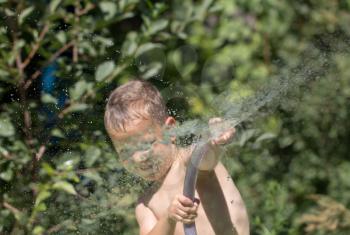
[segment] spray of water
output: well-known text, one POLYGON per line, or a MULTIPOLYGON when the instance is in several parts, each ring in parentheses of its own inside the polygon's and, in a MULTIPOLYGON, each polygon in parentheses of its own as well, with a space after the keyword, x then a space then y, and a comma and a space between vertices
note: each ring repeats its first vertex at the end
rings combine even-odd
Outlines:
POLYGON ((169 131, 168 135, 177 137, 188 136, 195 136, 203 138, 216 138, 222 131, 231 127, 237 127, 241 123, 267 113, 273 112, 277 107, 282 106, 289 101, 291 95, 295 90, 302 89, 310 83, 323 77, 329 71, 328 55, 314 48, 308 50, 306 59, 303 60, 303 64, 293 69, 284 68, 279 76, 272 77, 264 87, 259 89, 253 94, 248 96, 244 94, 240 95, 240 91, 236 91, 231 89, 227 89, 212 100, 211 107, 215 107, 215 113, 224 120, 221 127, 208 134, 208 120, 204 118, 186 121, 169 131))

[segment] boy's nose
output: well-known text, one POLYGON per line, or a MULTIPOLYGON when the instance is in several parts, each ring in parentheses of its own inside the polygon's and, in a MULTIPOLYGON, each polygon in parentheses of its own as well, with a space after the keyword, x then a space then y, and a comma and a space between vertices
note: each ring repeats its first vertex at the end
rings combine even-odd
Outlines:
POLYGON ((142 163, 148 160, 150 156, 150 150, 147 150, 143 151, 138 151, 134 153, 132 157, 134 162, 137 163, 142 163))

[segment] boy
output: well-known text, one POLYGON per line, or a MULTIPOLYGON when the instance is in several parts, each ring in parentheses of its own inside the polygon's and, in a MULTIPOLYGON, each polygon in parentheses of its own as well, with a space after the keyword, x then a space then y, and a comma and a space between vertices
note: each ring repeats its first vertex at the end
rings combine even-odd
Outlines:
MULTIPOLYGON (((140 228, 140 235, 184 235, 183 223, 191 223, 195 221, 198 235, 229 235, 234 234, 245 235, 249 234, 249 225, 248 218, 244 203, 228 172, 219 160, 221 149, 220 145, 230 142, 234 134, 234 128, 228 129, 216 138, 211 140, 211 149, 203 158, 199 167, 195 196, 200 199, 193 201, 182 195, 186 166, 190 158, 193 147, 182 148, 175 145, 175 137, 171 137, 171 143, 164 142, 163 133, 175 124, 175 119, 167 114, 166 107, 158 90, 148 82, 139 80, 134 80, 123 85, 114 90, 109 97, 104 118, 106 129, 110 137, 124 167, 131 172, 142 177, 147 180, 158 182, 140 197, 135 210, 136 218, 140 228)), ((220 124, 221 119, 217 118, 208 122, 211 126, 220 124)))

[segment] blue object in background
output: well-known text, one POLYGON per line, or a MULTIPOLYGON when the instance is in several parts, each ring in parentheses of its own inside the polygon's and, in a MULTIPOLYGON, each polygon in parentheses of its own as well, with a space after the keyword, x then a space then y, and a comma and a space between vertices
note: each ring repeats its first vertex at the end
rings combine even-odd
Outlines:
POLYGON ((57 77, 55 76, 55 72, 56 72, 58 68, 57 63, 54 62, 45 68, 42 75, 41 79, 42 85, 42 91, 45 93, 49 94, 58 100, 56 105, 58 109, 59 109, 63 108, 68 97, 66 93, 62 90, 58 92, 58 97, 54 97, 54 92, 56 87, 57 81, 57 77))
POLYGON ((53 62, 45 68, 44 69, 41 78, 41 90, 42 94, 44 93, 49 94, 57 100, 56 106, 57 110, 53 110, 52 107, 47 106, 49 105, 44 104, 42 108, 42 112, 47 116, 47 121, 45 124, 45 129, 49 131, 49 130, 55 126, 58 120, 57 111, 58 111, 63 108, 68 98, 67 94, 62 90, 58 91, 57 90, 57 84, 58 84, 56 75, 55 74, 58 69, 58 67, 57 63, 53 62))
POLYGON ((57 70, 57 64, 55 63, 53 63, 44 69, 41 77, 42 85, 42 91, 45 93, 52 94, 53 91, 55 87, 56 78, 55 75, 54 75, 57 70))

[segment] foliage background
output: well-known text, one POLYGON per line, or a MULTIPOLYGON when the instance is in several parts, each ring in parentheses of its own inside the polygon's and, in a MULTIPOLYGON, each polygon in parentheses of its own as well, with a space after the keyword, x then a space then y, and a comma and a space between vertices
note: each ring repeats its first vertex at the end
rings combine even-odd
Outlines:
POLYGON ((135 0, 105 1, 80 0, 24 1, 0 0, 0 100, 0 234, 138 234, 133 211, 136 196, 146 183, 126 173, 119 164, 103 127, 103 111, 109 92, 118 85, 134 77, 148 79, 162 91, 170 110, 180 121, 218 113, 211 101, 226 88, 241 95, 252 94, 275 77, 286 73, 292 80, 294 74, 305 66, 305 56, 312 54, 311 47, 321 52, 311 60, 321 60, 326 57, 329 69, 320 77, 292 90, 275 111, 243 123, 239 139, 228 150, 223 160, 241 192, 250 213, 252 234, 350 234, 350 186, 349 139, 350 57, 348 52, 350 28, 350 1, 235 0, 171 1, 167 2, 135 0), (54 65, 55 89, 45 90, 42 74, 54 65))

